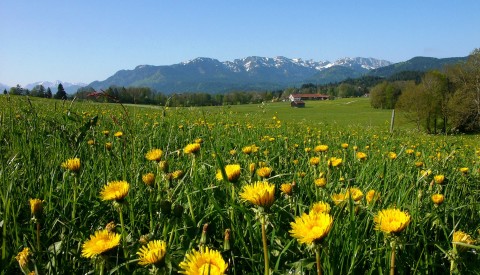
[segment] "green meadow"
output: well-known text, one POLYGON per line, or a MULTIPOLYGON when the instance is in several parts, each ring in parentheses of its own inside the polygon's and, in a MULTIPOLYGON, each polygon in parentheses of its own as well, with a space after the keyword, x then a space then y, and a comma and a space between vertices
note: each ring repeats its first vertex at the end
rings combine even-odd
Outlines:
MULTIPOLYGON (((201 274, 207 270, 212 274, 319 274, 392 274, 479 274, 480 200, 479 136, 431 136, 420 133, 398 113, 395 118, 394 132, 390 132, 392 111, 372 109, 368 98, 355 98, 326 101, 306 102, 306 108, 291 108, 288 102, 197 108, 103 104, 84 101, 64 101, 0 95, 0 224, 1 274, 201 274), (305 213, 312 213, 316 202, 327 203, 333 224, 311 243, 299 242, 292 232, 292 224, 305 213), (259 198, 274 199, 271 205, 256 205, 243 194, 257 182, 267 182, 275 187, 273 194, 258 193, 259 198), (204 262, 204 268, 185 270, 186 255, 194 251, 204 251, 207 247, 221 255, 204 262), (153 239, 166 242, 165 255, 152 254, 146 264, 139 264, 146 259, 140 251, 153 239), (409 217, 401 224, 383 224, 378 217, 381 211, 397 209, 409 217), (116 181, 128 182, 128 190, 117 191, 123 198, 107 199, 104 194, 110 184, 116 181), (119 238, 119 242, 103 240, 102 245, 89 243, 102 229, 119 238), (225 165, 240 165, 238 178, 231 179, 225 165), (150 159, 152 149, 161 149, 161 155, 155 160, 150 159), (191 144, 199 144, 198 151, 188 149, 191 144), (78 159, 79 166, 71 166, 69 160, 78 159), (31 199, 38 199, 36 208, 32 207, 31 199)), ((302 233, 309 234, 317 229, 304 227, 302 233)))

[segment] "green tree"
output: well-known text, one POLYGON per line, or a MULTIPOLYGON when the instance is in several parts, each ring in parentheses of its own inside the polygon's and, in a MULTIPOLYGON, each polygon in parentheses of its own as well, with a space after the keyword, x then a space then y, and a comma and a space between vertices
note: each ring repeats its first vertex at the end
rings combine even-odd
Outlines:
POLYGON ((3 92, 5 96, 6 94, 7 96, 7 92, 8 93, 6 89, 5 88, 3 92))
POLYGON ((67 97, 66 91, 65 91, 63 86, 60 82, 58 85, 57 92, 54 96, 55 99, 66 99, 67 97))
POLYGON ((52 92, 50 87, 48 87, 46 92, 45 95, 46 98, 52 98, 52 92))

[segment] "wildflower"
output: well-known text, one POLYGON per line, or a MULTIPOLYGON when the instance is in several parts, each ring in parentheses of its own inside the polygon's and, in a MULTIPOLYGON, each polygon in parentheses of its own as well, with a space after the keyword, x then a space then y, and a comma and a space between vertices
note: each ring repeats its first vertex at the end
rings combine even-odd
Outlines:
POLYGON ((234 149, 233 149, 229 151, 229 154, 233 156, 236 155, 237 151, 234 149))
POLYGON ((325 213, 329 213, 331 209, 330 204, 327 203, 322 201, 321 201, 314 203, 310 210, 310 212, 325 213))
POLYGON ((189 144, 183 149, 185 154, 195 154, 199 152, 200 150, 200 144, 198 143, 191 143, 193 144, 189 144))
POLYGON ((310 161, 309 161, 311 165, 315 165, 314 166, 319 164, 320 162, 320 158, 318 157, 314 157, 310 158, 310 161))
POLYGON ((388 158, 392 160, 395 160, 397 158, 397 154, 394 152, 389 152, 388 154, 388 158))
POLYGON ((280 190, 285 194, 289 196, 292 195, 292 191, 293 191, 294 184, 290 183, 285 183, 280 186, 280 190))
POLYGON ((349 146, 349 144, 347 143, 342 143, 341 145, 342 149, 347 149, 349 146))
POLYGON ((327 181, 325 177, 322 177, 315 179, 314 182, 317 187, 324 187, 327 183, 327 181))
POLYGON ((91 258, 95 257, 104 253, 118 246, 119 245, 121 236, 118 234, 113 232, 109 232, 109 231, 105 229, 103 230, 97 231, 92 235, 91 235, 89 240, 85 241, 82 246, 82 257, 91 258))
POLYGON ((130 184, 125 181, 111 181, 113 182, 109 182, 105 185, 100 193, 101 199, 105 201, 110 200, 114 200, 118 202, 122 201, 128 194, 129 190, 129 185, 130 184))
POLYGON ((406 152, 406 154, 411 155, 415 152, 414 151, 413 149, 408 149, 404 152, 406 152))
POLYGON ((200 138, 196 138, 194 142, 199 144, 203 143, 203 139, 200 138))
POLYGON ((358 150, 358 146, 354 145, 356 146, 353 146, 353 150, 356 151, 358 150))
POLYGON ((346 195, 347 198, 351 198, 356 202, 357 202, 363 198, 363 193, 360 189, 355 187, 352 187, 347 190, 346 195))
POLYGON ((459 168, 459 171, 463 174, 468 174, 469 170, 469 168, 467 167, 461 167, 463 168, 459 168))
POLYGON ((94 145, 95 143, 95 141, 91 139, 87 141, 87 144, 90 145, 94 145))
POLYGON ((268 208, 274 203, 275 197, 274 198, 275 190, 275 185, 269 183, 264 181, 257 181, 255 183, 243 186, 242 191, 239 195, 243 200, 248 201, 257 206, 268 208))
POLYGON ((369 204, 373 202, 374 202, 379 199, 380 195, 378 192, 372 189, 367 192, 366 197, 367 204, 369 204))
POLYGON ((304 147, 304 151, 307 153, 308 153, 312 150, 311 149, 310 147, 306 147, 305 149, 304 147))
POLYGON ((78 158, 72 158, 67 160, 61 164, 61 167, 70 171, 74 173, 78 173, 80 169, 81 165, 80 163, 80 159, 78 158))
POLYGON ((443 203, 444 199, 444 195, 440 194, 433 194, 431 197, 432 200, 434 204, 438 206, 439 205, 443 203))
POLYGON ((107 150, 111 150, 112 146, 112 143, 111 142, 107 142, 106 144, 105 142, 105 147, 107 150))
MULTIPOLYGON (((472 239, 470 235, 462 231, 455 231, 453 234, 453 238, 452 242, 457 242, 470 245, 476 244, 474 239, 472 239)), ((454 244, 452 245, 458 249, 456 250, 463 251, 467 249, 467 247, 461 245, 457 246, 457 244, 454 244)))
POLYGON ((103 130, 102 133, 103 134, 106 136, 108 136, 110 132, 107 130, 103 130))
POLYGON ((257 170, 257 175, 263 178, 269 177, 272 171, 272 168, 268 167, 262 167, 257 170))
POLYGON ((250 174, 253 174, 255 171, 256 167, 255 163, 251 163, 250 162, 249 167, 250 174))
POLYGON ((438 184, 442 184, 444 182, 445 178, 445 176, 443 175, 435 175, 434 178, 434 182, 438 184))
POLYGON ((151 150, 147 152, 145 156, 147 160, 151 161, 155 161, 159 162, 163 154, 163 151, 160 149, 151 149, 151 150))
POLYGON ((227 269, 228 265, 224 260, 221 255, 219 251, 214 250, 207 247, 202 247, 200 251, 192 250, 179 265, 180 269, 181 269, 180 274, 193 275, 210 274, 214 275, 218 275, 225 274, 227 269))
POLYGON ((173 172, 172 173, 172 179, 177 179, 181 178, 184 174, 185 173, 181 170, 177 170, 173 172))
POLYGON ((142 265, 156 264, 160 263, 164 260, 166 253, 166 243, 165 241, 157 240, 152 240, 154 241, 149 241, 146 245, 142 246, 137 253, 139 257, 139 264, 142 265))
POLYGON ((22 270, 27 267, 30 255, 31 255, 30 249, 27 247, 25 247, 22 251, 18 253, 16 257, 15 257, 19 264, 22 270))
POLYGON ((359 160, 366 160, 367 158, 367 154, 363 152, 360 152, 360 151, 356 153, 356 158, 359 160))
POLYGON ((419 168, 423 167, 424 163, 421 161, 417 161, 416 163, 415 161, 415 165, 418 169, 419 168))
POLYGON ((115 133, 114 132, 114 137, 121 138, 123 136, 123 132, 119 131, 115 133))
POLYGON ((395 208, 391 208, 389 209, 385 209, 380 211, 376 214, 374 218, 375 228, 377 230, 383 231, 383 232, 388 234, 393 233, 399 233, 403 231, 407 227, 410 222, 411 218, 409 214, 403 211, 399 210, 395 208))
POLYGON ((329 148, 328 145, 319 145, 315 147, 314 150, 316 152, 326 152, 328 149, 329 148))
POLYGON ((336 204, 334 205, 338 205, 342 203, 347 199, 346 194, 342 193, 337 193, 339 194, 332 194, 331 197, 333 201, 336 204))
POLYGON ((320 213, 312 211, 308 214, 304 213, 299 217, 295 217, 295 221, 290 223, 291 227, 290 234, 294 237, 301 243, 307 244, 318 243, 329 233, 332 227, 333 223, 333 218, 327 213, 320 213))
POLYGON ((307 175, 306 174, 305 172, 299 172, 297 173, 298 177, 303 178, 307 175))
POLYGON ((142 180, 146 185, 150 186, 154 183, 155 179, 155 175, 152 173, 147 173, 142 176, 142 180))
POLYGON ((166 172, 168 171, 168 162, 165 160, 161 160, 163 161, 158 162, 158 165, 161 171, 166 172))
POLYGON ((29 201, 31 209, 31 213, 35 218, 39 218, 42 214, 43 210, 43 201, 39 199, 30 199, 29 201))
MULTIPOLYGON (((231 164, 225 166, 225 173, 229 182, 235 182, 239 179, 241 171, 241 168, 239 164, 231 164)), ((222 170, 217 170, 216 179, 219 180, 223 180, 222 170)))
POLYGON ((341 158, 331 157, 328 161, 328 166, 331 167, 337 167, 341 165, 342 164, 342 160, 341 158))

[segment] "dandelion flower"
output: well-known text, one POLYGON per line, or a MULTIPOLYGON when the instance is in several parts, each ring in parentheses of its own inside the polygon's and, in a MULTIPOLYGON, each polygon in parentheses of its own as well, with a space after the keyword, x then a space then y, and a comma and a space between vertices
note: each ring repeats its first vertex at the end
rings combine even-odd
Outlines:
POLYGON ((324 187, 327 183, 327 181, 325 177, 322 177, 315 179, 314 182, 317 187, 324 187))
POLYGON ((293 190, 294 184, 289 183, 285 183, 280 186, 280 190, 285 194, 290 196, 291 194, 292 196, 292 192, 293 190))
POLYGON ((375 229, 382 231, 389 234, 392 233, 399 233, 403 231, 407 227, 410 222, 411 218, 409 214, 403 211, 399 210, 395 208, 391 208, 389 209, 385 209, 378 212, 374 217, 375 229))
POLYGON ((255 205, 266 208, 268 208, 274 203, 275 197, 274 198, 275 190, 275 185, 269 183, 264 181, 257 181, 255 183, 243 186, 242 191, 239 195, 243 200, 248 201, 255 205))
POLYGON ((459 168, 459 171, 463 174, 468 174, 469 170, 469 168, 467 167, 463 167, 459 168))
POLYGON ((19 264, 22 270, 27 266, 29 259, 29 258, 31 254, 30 249, 27 247, 25 247, 22 251, 18 253, 16 257, 15 257, 19 264))
POLYGON ((434 182, 438 184, 442 184, 444 182, 445 178, 445 176, 443 175, 435 175, 434 178, 434 182))
POLYGON ((315 147, 314 150, 316 152, 326 152, 328 149, 329 148, 328 145, 319 145, 315 147))
POLYGON ((146 185, 150 186, 154 183, 155 179, 155 175, 152 173, 147 173, 142 176, 142 180, 146 185))
MULTIPOLYGON (((241 171, 241 168, 239 164, 230 164, 225 166, 225 171, 227 178, 228 181, 231 182, 235 182, 239 179, 241 171)), ((216 179, 219 180, 223 180, 222 170, 218 170, 216 175, 216 179)))
POLYGON ((311 165, 315 166, 319 164, 320 162, 320 158, 318 157, 314 157, 310 158, 310 161, 309 161, 311 165))
POLYGON ((356 153, 356 158, 359 160, 366 160, 367 158, 367 154, 363 152, 360 152, 360 151, 356 153))
POLYGON ((193 144, 188 144, 183 150, 185 154, 195 154, 199 152, 200 150, 200 144, 198 143, 191 143, 193 144))
POLYGON ((145 156, 147 160, 154 161, 155 161, 159 162, 163 154, 163 151, 160 149, 151 149, 151 150, 147 152, 145 156))
POLYGON ((101 199, 105 201, 112 200, 118 201, 122 201, 128 194, 129 190, 129 183, 125 181, 111 181, 113 182, 109 182, 105 185, 100 193, 101 199))
POLYGON ((290 234, 294 237, 301 243, 306 244, 319 243, 330 231, 332 227, 333 223, 333 218, 327 213, 319 213, 312 210, 309 214, 303 213, 302 216, 295 218, 295 221, 290 223, 291 227, 290 234))
POLYGON ((328 161, 328 166, 331 167, 337 167, 341 165, 342 164, 342 160, 341 158, 331 157, 328 161))
POLYGON ((433 194, 431 197, 433 203, 438 206, 439 205, 443 203, 444 199, 444 195, 440 194, 433 194))
POLYGON ((395 160, 397 158, 397 154, 394 152, 389 152, 388 154, 388 158, 392 160, 395 160))
POLYGON ((182 274, 191 275, 200 275, 204 274, 219 275, 225 274, 227 269, 228 265, 224 260, 221 255, 219 251, 213 250, 207 247, 199 249, 200 251, 193 250, 185 256, 185 259, 179 265, 181 271, 178 271, 182 274))
POLYGON ((82 257, 88 258, 92 258, 102 254, 118 246, 120 242, 121 237, 118 233, 110 232, 105 229, 103 230, 97 231, 92 235, 91 235, 89 240, 85 241, 82 246, 82 257))
POLYGON ((168 162, 165 160, 161 160, 163 161, 158 162, 158 167, 159 167, 161 171, 166 172, 168 171, 168 162))
POLYGON ((111 150, 112 146, 112 143, 111 142, 107 142, 106 144, 105 142, 105 147, 107 150, 111 150))
POLYGON ((315 203, 314 203, 310 210, 310 212, 325 213, 329 213, 331 209, 330 204, 322 201, 320 201, 315 203))
POLYGON ((416 163, 415 161, 415 165, 418 169, 419 168, 423 167, 424 163, 421 161, 417 161, 416 163))
POLYGON ((257 175, 263 178, 269 177, 272 171, 272 168, 268 167, 262 167, 257 170, 257 175))
POLYGON ((123 136, 123 132, 119 131, 115 133, 114 132, 114 136, 118 138, 121 138, 123 136))
POLYGON ((411 155, 415 152, 414 151, 413 149, 408 149, 404 152, 406 152, 406 154, 411 155))
MULTIPOLYGON (((471 238, 472 237, 468 234, 462 231, 455 231, 453 234, 453 238, 452 242, 459 242, 465 244, 471 245, 475 244, 475 240, 471 238)), ((458 250, 463 251, 467 249, 467 247, 463 246, 457 246, 457 244, 453 244, 457 249, 458 250)))
POLYGON ((346 195, 347 198, 351 198, 356 202, 362 199, 364 195, 362 191, 358 188, 354 187, 352 187, 347 190, 346 195))
POLYGON ((342 203, 347 199, 346 194, 342 193, 337 193, 339 194, 333 194, 331 195, 332 201, 336 204, 334 205, 338 205, 342 203))
POLYGON ((35 217, 39 217, 42 214, 43 210, 43 201, 39 199, 30 199, 29 201, 31 210, 31 214, 35 217))
POLYGON ((180 179, 184 174, 185 173, 181 170, 177 170, 173 172, 172 173, 172 179, 180 179))
POLYGON ((380 195, 379 192, 376 191, 372 189, 367 192, 366 197, 367 204, 369 204, 373 202, 374 202, 379 199, 380 195))
POLYGON ((107 130, 103 130, 102 133, 103 134, 106 136, 108 136, 110 132, 107 130))
POLYGON ((81 164, 80 163, 80 159, 78 158, 72 158, 67 160, 61 164, 61 167, 70 171, 74 173, 77 173, 80 169, 81 164))
POLYGON ((161 263, 164 259, 166 254, 166 242, 164 241, 158 240, 154 240, 149 242, 145 245, 141 247, 137 253, 139 257, 139 264, 141 265, 145 265, 161 263))
POLYGON ((342 143, 341 146, 343 149, 347 149, 349 146, 349 144, 347 143, 342 143))

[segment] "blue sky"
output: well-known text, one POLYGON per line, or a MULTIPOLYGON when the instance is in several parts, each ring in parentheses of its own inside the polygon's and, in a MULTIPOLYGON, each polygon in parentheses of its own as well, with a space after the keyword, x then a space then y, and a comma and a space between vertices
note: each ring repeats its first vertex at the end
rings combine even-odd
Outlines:
POLYGON ((480 48, 480 0, 451 1, 431 0, 354 0, 325 1, 321 0, 288 1, 248 0, 235 1, 217 0, 191 1, 181 0, 163 1, 155 0, 135 1, 85 0, 81 1, 53 0, 32 1, 22 0, 1 0, 0 7, 0 83, 23 86, 36 81, 53 80, 90 83, 95 80, 103 80, 122 69, 131 69, 140 64, 169 65, 200 57, 209 57, 224 61, 253 56, 300 58, 332 61, 344 57, 371 57, 397 62, 404 61, 416 56, 446 57, 467 56, 474 48, 480 48))

